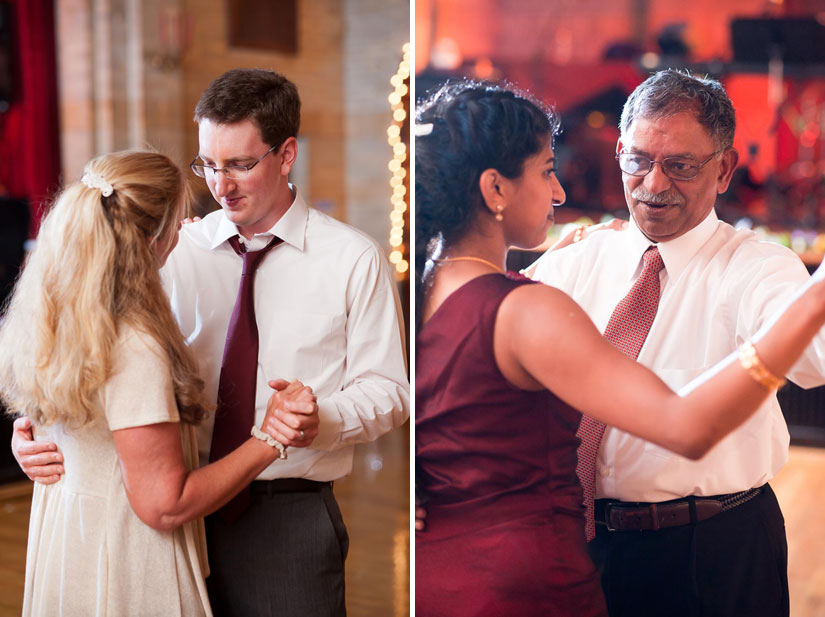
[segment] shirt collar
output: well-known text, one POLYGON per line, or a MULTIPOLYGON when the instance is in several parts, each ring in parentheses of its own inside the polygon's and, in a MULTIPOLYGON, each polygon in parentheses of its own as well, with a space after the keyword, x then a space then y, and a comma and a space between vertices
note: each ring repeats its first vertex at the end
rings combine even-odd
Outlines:
MULTIPOLYGON (((675 239, 663 242, 657 243, 669 280, 676 280, 687 266, 690 261, 713 234, 717 227, 718 219, 715 210, 711 209, 706 218, 696 226, 675 239)), ((634 219, 630 217, 628 232, 630 232, 631 250, 640 261, 643 254, 649 246, 656 244, 646 237, 636 226, 634 219)))
MULTIPOLYGON (((293 191, 294 197, 293 201, 288 209, 270 229, 254 236, 276 236, 282 239, 284 243, 289 244, 302 251, 304 247, 305 235, 309 209, 297 187, 291 184, 289 188, 293 191)), ((222 213, 211 244, 212 250, 224 243, 230 238, 236 235, 240 236, 237 226, 222 213)))

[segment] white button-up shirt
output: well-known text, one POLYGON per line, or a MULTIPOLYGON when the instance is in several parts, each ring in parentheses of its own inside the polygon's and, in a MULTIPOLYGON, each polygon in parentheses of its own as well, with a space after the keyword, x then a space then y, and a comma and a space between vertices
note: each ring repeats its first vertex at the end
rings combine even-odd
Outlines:
MULTIPOLYGON (((661 295, 658 311, 638 359, 676 391, 732 352, 781 309, 809 275, 799 258, 787 248, 759 240, 752 232, 736 229, 720 221, 713 210, 703 222, 677 239, 657 244, 666 268, 660 273, 661 295)), ((606 428, 597 462, 596 497, 655 502, 687 496, 726 494, 760 486, 770 480, 787 461, 789 434, 776 398, 773 394, 751 418, 720 442, 703 459, 692 461, 612 427, 606 428)), ((542 256, 533 278, 562 289, 581 305, 602 333, 614 309, 641 273, 642 254, 652 244, 631 221, 627 230, 596 232, 585 241, 542 256)), ((821 332, 787 376, 799 385, 810 388, 825 383, 825 337, 821 332)))
MULTIPOLYGON (((311 386, 319 401, 320 432, 309 448, 288 448, 288 460, 277 460, 257 478, 263 480, 285 477, 300 477, 320 481, 336 480, 351 472, 354 444, 372 440, 404 423, 409 415, 409 385, 406 375, 402 312, 391 270, 378 244, 364 233, 308 207, 293 186, 295 198, 290 208, 270 230, 246 242, 248 250, 260 250, 275 234, 284 242, 270 250, 257 269, 254 286, 254 304, 259 336, 259 348, 255 422, 261 425, 271 393, 267 380, 296 378, 311 386)), ((242 262, 226 240, 239 231, 219 210, 182 229, 179 242, 162 271, 175 316, 200 365, 208 398, 216 401, 221 364, 228 326, 239 288, 242 262)), ((201 464, 207 463, 214 419, 212 415, 197 428, 201 464)))

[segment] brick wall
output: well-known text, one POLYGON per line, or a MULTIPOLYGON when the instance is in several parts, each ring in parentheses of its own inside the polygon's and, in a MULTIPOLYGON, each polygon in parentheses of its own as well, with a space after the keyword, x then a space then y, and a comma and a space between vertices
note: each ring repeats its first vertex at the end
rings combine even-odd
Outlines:
POLYGON ((386 131, 392 121, 391 109, 387 98, 393 89, 389 81, 396 72, 402 57, 402 46, 410 40, 409 23, 409 3, 405 1, 365 0, 345 0, 344 29, 344 89, 346 140, 346 212, 350 223, 371 233, 388 249, 388 243, 391 188, 389 184, 391 173, 386 166, 392 158, 386 131))
POLYGON ((296 55, 229 47, 227 40, 227 0, 61 0, 57 5, 58 52, 63 176, 77 178, 84 162, 94 155, 116 149, 153 146, 186 165, 197 152, 197 132, 191 116, 202 90, 219 74, 234 67, 269 67, 287 75, 299 88, 303 103, 299 175, 302 191, 310 203, 367 231, 386 246, 390 207, 389 172, 386 166, 391 157, 385 131, 390 122, 389 82, 401 57, 401 46, 409 40, 409 1, 403 0, 298 0, 298 51, 296 55), (180 59, 169 54, 168 34, 163 28, 182 14, 184 49, 180 59))

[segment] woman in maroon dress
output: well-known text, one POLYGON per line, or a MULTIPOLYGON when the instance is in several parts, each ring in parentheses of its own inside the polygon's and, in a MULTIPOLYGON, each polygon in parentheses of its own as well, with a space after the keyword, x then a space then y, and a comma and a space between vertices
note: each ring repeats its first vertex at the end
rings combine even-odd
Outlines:
MULTIPOLYGON (((542 243, 553 220, 553 206, 564 201, 564 192, 555 175, 552 140, 557 124, 552 114, 523 95, 489 84, 462 83, 443 88, 417 109, 415 181, 417 264, 416 448, 417 486, 427 498, 427 530, 416 534, 416 614, 421 617, 454 616, 597 616, 606 614, 597 575, 586 553, 581 489, 575 474, 578 423, 582 413, 689 457, 698 458, 757 409, 771 391, 733 356, 713 369, 714 376, 680 398, 657 377, 609 344, 575 302, 558 290, 504 272, 506 253, 511 246, 530 248, 542 243)), ((825 321, 825 274, 822 267, 792 305, 755 344, 759 364, 775 376, 784 374, 825 321)))

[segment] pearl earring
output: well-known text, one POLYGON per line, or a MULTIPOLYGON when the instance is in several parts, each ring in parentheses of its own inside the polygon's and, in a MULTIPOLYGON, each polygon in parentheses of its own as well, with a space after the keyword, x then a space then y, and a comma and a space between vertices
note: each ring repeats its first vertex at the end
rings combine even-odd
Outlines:
POLYGON ((502 210, 503 212, 503 207, 500 203, 496 207, 497 212, 495 216, 495 220, 498 222, 502 222, 503 221, 503 217, 502 210))

